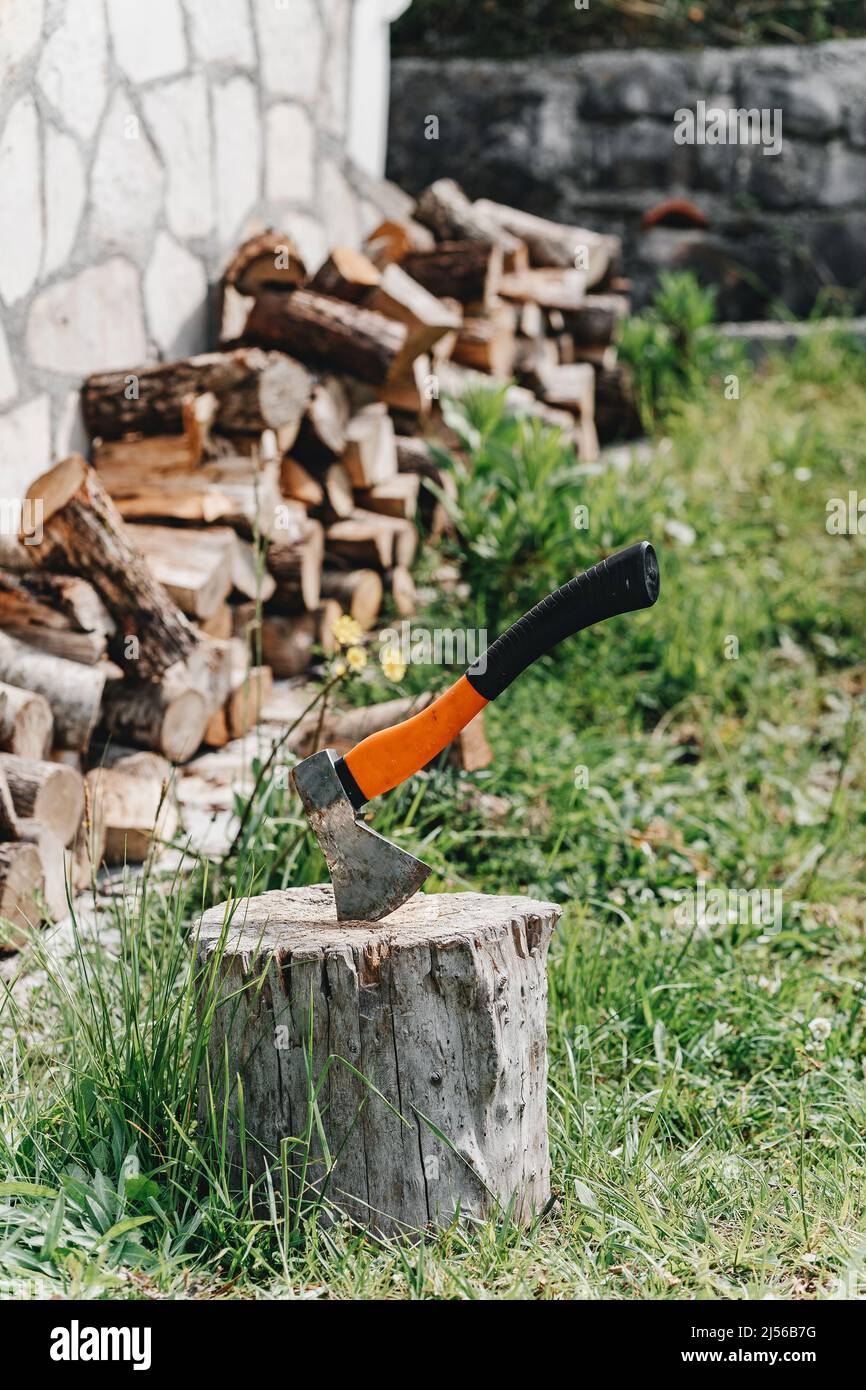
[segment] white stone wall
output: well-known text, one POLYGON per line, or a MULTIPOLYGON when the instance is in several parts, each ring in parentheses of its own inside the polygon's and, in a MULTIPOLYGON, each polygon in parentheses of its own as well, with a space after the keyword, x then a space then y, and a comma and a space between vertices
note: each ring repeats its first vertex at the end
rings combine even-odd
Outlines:
POLYGON ((36 473, 84 441, 78 416, 78 387, 86 373, 194 351, 207 345, 212 289, 229 253, 246 232, 270 223, 290 231, 313 268, 334 240, 357 242, 377 214, 356 190, 362 185, 346 155, 353 4, 358 0, 0 0, 0 488, 24 467, 36 473))

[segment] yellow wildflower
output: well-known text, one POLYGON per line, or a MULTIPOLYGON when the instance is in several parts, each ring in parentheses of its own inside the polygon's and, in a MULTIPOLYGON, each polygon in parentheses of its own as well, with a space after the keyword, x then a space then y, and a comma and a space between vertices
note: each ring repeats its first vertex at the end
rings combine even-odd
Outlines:
POLYGON ((406 670, 406 664, 400 657, 385 648, 380 655, 380 663, 384 673, 388 679, 396 683, 402 680, 406 670))
POLYGON ((341 647, 351 647, 361 639, 362 633, 360 626, 356 620, 347 614, 341 613, 332 626, 332 632, 335 639, 341 647))
POLYGON ((346 659, 349 669, 355 672, 360 672, 366 666, 367 658, 366 653, 362 647, 356 646, 352 646, 347 649, 346 659))

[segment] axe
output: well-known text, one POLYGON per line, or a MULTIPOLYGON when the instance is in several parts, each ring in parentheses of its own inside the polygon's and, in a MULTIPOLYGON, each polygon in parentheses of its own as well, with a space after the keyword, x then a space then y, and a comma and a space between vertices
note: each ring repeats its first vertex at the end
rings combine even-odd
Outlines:
POLYGON ((660 594, 657 557, 650 542, 641 541, 596 564, 549 595, 500 636, 455 683, 423 711, 394 726, 369 736, 340 758, 330 748, 316 752, 299 763, 293 771, 295 784, 330 871, 338 921, 377 921, 398 908, 419 889, 431 868, 396 846, 358 819, 358 813, 369 800, 395 787, 431 761, 485 705, 500 695, 527 666, 568 636, 616 615, 652 606, 660 594))

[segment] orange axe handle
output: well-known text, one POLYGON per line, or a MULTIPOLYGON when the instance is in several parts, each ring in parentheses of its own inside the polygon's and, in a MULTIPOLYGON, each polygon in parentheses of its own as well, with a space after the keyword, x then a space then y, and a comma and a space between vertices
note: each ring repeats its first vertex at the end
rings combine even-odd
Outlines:
POLYGON ((399 724, 367 737, 334 765, 354 808, 398 785, 432 760, 486 704, 497 697, 527 666, 566 637, 606 618, 653 605, 659 594, 659 571, 653 546, 645 540, 607 558, 545 598, 499 637, 474 665, 429 707, 399 724))

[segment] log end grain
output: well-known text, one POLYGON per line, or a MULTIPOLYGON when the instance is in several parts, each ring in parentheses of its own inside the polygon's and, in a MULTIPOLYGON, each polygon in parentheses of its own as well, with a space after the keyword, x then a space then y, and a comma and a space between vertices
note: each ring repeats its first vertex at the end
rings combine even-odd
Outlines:
MULTIPOLYGON (((546 952, 560 909, 553 903, 472 893, 417 895, 381 923, 337 923, 330 884, 269 893, 237 903, 227 929, 225 904, 203 914, 199 940, 199 965, 211 971, 218 999, 209 1041, 210 1083, 219 1088, 228 1048, 228 1074, 243 1085, 248 1164, 259 1172, 284 1141, 306 1132, 309 1060, 314 1078, 328 1068, 322 1121, 332 1164, 316 1138, 305 1169, 308 1196, 327 1188, 329 1201, 352 1219, 383 1233, 413 1232, 452 1221, 455 1211, 483 1219, 513 1201, 515 1218, 526 1222, 550 1197, 546 1106, 546 952)), ((230 1082, 228 1160, 240 1164, 236 1081, 230 1082)), ((301 1153, 288 1158, 300 1185, 301 1153)))

